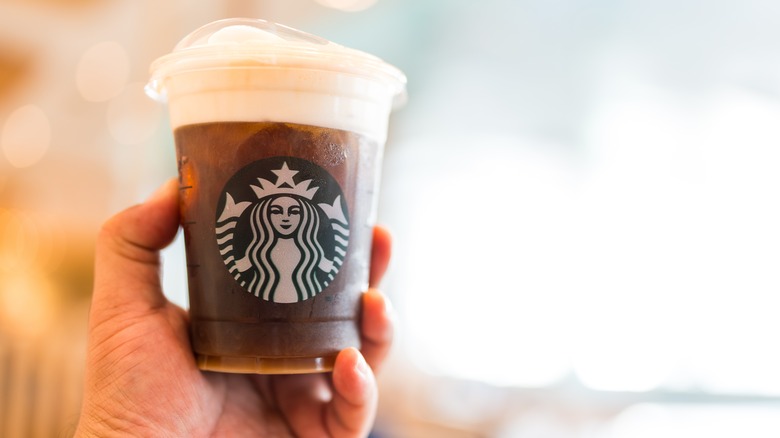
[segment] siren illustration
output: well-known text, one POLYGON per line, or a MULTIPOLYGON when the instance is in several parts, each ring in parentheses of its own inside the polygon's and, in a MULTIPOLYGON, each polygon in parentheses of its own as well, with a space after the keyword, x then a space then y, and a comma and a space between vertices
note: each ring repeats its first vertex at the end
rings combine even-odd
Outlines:
POLYGON ((293 157, 274 157, 254 162, 240 170, 228 181, 217 206, 216 230, 217 245, 228 272, 246 291, 264 300, 279 303, 294 303, 309 299, 321 292, 332 282, 343 263, 349 242, 349 227, 347 209, 341 189, 333 177, 325 170, 309 161, 293 157))

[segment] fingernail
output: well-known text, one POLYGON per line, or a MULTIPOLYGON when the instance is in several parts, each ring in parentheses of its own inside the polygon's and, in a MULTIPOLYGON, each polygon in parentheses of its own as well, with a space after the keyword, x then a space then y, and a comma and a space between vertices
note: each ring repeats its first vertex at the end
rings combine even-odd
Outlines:
POLYGON ((369 367, 363 356, 358 351, 356 355, 357 356, 354 368, 357 373, 364 377, 367 377, 370 371, 369 367))

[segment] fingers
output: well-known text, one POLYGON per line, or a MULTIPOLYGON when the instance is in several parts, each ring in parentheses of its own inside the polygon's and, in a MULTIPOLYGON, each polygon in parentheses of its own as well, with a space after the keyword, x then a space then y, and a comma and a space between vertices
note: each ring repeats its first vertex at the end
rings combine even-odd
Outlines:
POLYGON ((370 287, 378 287, 379 284, 387 269, 391 255, 391 250, 392 240, 389 231, 382 227, 378 226, 374 228, 369 281, 370 287))
POLYGON ((160 307, 166 302, 160 286, 159 265, 159 251, 172 241, 177 231, 179 222, 176 181, 172 179, 159 188, 145 203, 130 208, 114 216, 105 223, 98 237, 96 251, 95 279, 93 301, 93 314, 102 313, 94 310, 115 310, 108 313, 117 313, 120 309, 127 310, 127 306, 137 306, 140 310, 160 307))
POLYGON ((376 290, 372 289, 363 295, 363 313, 361 323, 361 352, 375 373, 378 373, 391 347, 394 333, 394 326, 389 299, 376 290))
MULTIPOLYGON (((376 381, 373 372, 359 352, 353 347, 340 352, 335 362, 329 385, 325 374, 281 375, 263 380, 271 383, 271 392, 294 435, 301 436, 366 437, 373 423, 377 405, 378 393, 376 381)), ((258 379, 255 384, 263 382, 258 379)))
MULTIPOLYGON (((393 335, 393 323, 389 306, 389 302, 386 297, 373 288, 363 295, 363 312, 361 322, 361 352, 375 373, 379 370, 391 347, 393 335)), ((391 254, 392 243, 390 233, 382 227, 374 227, 370 277, 370 287, 374 288, 378 286, 388 267, 391 254)))
POLYGON ((325 423, 330 436, 345 437, 362 437, 367 436, 373 423, 377 405, 378 394, 376 381, 373 372, 361 355, 357 350, 350 348, 342 351, 337 358, 332 376, 333 386, 333 400, 326 406, 325 423))
POLYGON ((322 412, 325 408, 326 404, 332 400, 332 392, 325 374, 276 375, 269 379, 265 376, 255 376, 256 385, 262 393, 262 381, 268 382, 270 386, 270 393, 276 400, 279 410, 284 413, 287 425, 291 428, 294 436, 325 436, 322 412))

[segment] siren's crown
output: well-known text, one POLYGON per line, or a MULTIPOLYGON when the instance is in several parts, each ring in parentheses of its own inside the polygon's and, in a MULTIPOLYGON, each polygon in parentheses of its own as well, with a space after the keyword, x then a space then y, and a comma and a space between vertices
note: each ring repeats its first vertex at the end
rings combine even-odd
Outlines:
POLYGON ((312 181, 311 179, 303 181, 297 184, 295 183, 293 178, 299 171, 290 169, 285 161, 279 170, 272 170, 273 173, 277 175, 277 179, 276 184, 262 178, 258 178, 261 187, 250 185, 259 200, 260 199, 269 196, 281 194, 287 194, 296 195, 311 200, 316 192, 320 188, 316 187, 308 188, 312 181))

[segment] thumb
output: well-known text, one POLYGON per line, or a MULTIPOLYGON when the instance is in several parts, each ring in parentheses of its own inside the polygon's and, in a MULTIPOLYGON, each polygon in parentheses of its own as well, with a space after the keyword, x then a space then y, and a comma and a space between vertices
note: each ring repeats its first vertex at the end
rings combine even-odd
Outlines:
POLYGON ((96 247, 95 278, 92 307, 92 314, 109 316, 132 311, 146 312, 163 306, 167 301, 162 292, 160 281, 160 270, 159 251, 172 241, 178 229, 179 217, 177 201, 178 195, 176 180, 172 179, 164 184, 145 202, 118 213, 104 224, 98 237, 96 247))

